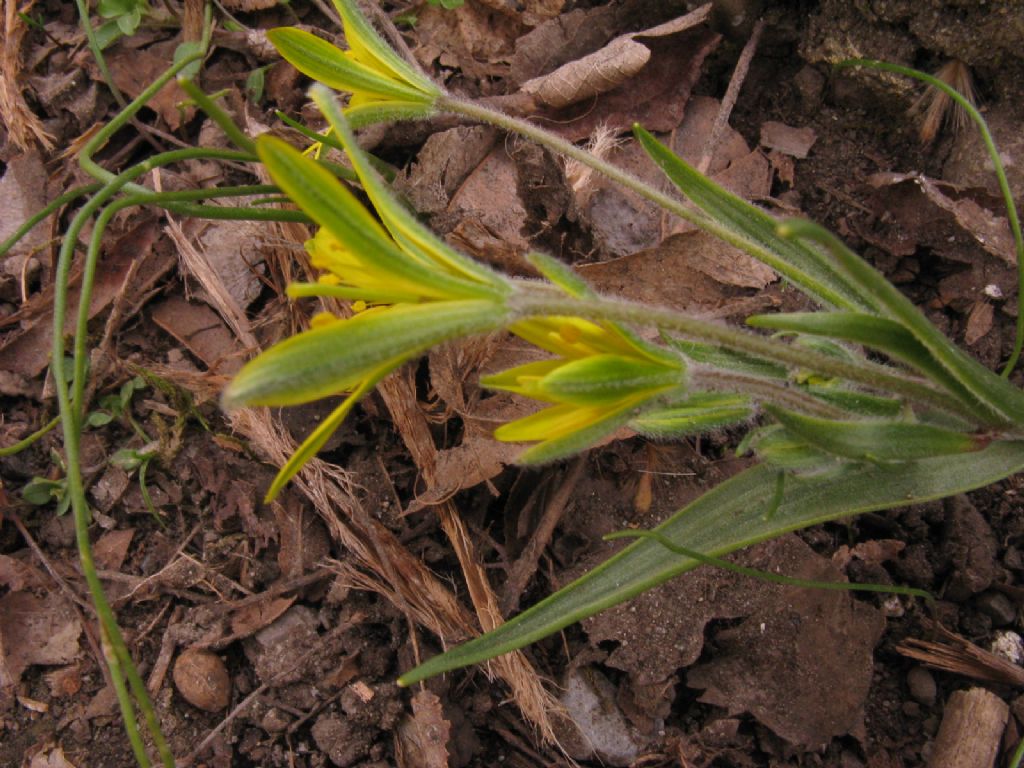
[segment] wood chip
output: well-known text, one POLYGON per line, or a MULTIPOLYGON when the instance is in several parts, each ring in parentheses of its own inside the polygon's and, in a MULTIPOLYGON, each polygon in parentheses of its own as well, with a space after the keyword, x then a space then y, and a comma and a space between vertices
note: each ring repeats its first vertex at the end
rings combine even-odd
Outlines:
POLYGON ((928 762, 929 768, 991 768, 995 763, 1009 712, 1007 704, 994 694, 982 688, 974 688, 967 691, 955 691, 947 702, 943 719, 928 762))

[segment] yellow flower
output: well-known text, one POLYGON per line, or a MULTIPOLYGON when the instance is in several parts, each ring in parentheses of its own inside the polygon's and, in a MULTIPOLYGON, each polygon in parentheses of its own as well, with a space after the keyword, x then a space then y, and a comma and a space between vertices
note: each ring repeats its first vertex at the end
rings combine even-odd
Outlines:
POLYGON ((317 283, 289 286, 291 295, 328 295, 357 300, 362 310, 348 320, 319 315, 309 330, 280 343, 247 363, 227 388, 223 398, 225 408, 252 405, 281 406, 299 404, 348 391, 348 396, 303 443, 280 471, 266 496, 271 500, 295 473, 317 452, 348 415, 355 403, 384 377, 406 361, 449 339, 490 331, 505 326, 509 313, 504 301, 512 288, 506 279, 484 267, 476 265, 439 241, 399 206, 358 148, 347 126, 340 122, 336 127, 349 146, 352 163, 391 231, 380 224, 328 170, 281 140, 268 136, 258 139, 257 152, 276 184, 320 226, 319 232, 307 243, 314 265, 326 273, 317 283), (384 306, 365 308, 365 301, 384 306))
POLYGON ((268 38, 282 56, 297 69, 317 81, 337 90, 347 91, 353 94, 345 114, 356 127, 373 122, 429 115, 437 98, 443 93, 442 89, 421 72, 397 55, 379 36, 351 0, 333 0, 341 17, 349 50, 342 50, 308 32, 289 27, 273 29, 268 34, 268 38))
POLYGON ((485 386, 512 392, 552 404, 539 412, 500 427, 495 432, 495 438, 508 442, 539 442, 520 457, 520 461, 539 462, 560 458, 592 445, 632 419, 642 407, 685 386, 687 369, 680 357, 645 342, 612 324, 599 324, 573 317, 541 317, 515 323, 510 329, 524 339, 559 356, 524 365, 481 379, 485 386))

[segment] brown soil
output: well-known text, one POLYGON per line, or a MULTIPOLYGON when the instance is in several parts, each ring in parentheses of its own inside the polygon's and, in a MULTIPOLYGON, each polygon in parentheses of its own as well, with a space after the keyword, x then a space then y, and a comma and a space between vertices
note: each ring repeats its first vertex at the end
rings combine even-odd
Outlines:
MULTIPOLYGON (((614 551, 601 535, 627 527, 650 526, 750 463, 734 454, 735 433, 664 446, 625 438, 565 464, 524 470, 486 436, 495 417, 515 412, 511 400, 481 395, 474 380, 518 353, 494 338, 435 353, 366 400, 320 455, 329 474, 287 491, 278 505, 260 504, 288 436, 300 439, 329 412, 330 403, 286 410, 279 426, 227 421, 215 396, 249 347, 268 344, 295 329, 309 306, 288 307, 282 294, 303 234, 290 227, 205 229, 138 210, 114 221, 104 253, 107 288, 94 320, 96 409, 139 376, 120 413, 85 432, 84 459, 100 573, 176 757, 211 766, 538 766, 542 765, 911 767, 926 765, 951 692, 980 684, 1004 698, 1012 708, 1002 746, 1009 755, 1024 724, 1024 703, 1010 679, 934 671, 900 652, 906 639, 943 640, 938 624, 985 650, 1020 643, 1024 538, 1020 477, 963 497, 814 528, 741 553, 742 563, 806 578, 910 585, 936 594, 937 602, 790 588, 702 569, 530 647, 520 667, 465 670, 405 692, 393 683, 402 670, 477 629, 467 582, 486 578, 505 616, 537 601, 614 551), (241 341, 181 254, 189 242, 214 255, 252 341, 241 341), (556 715, 548 740, 523 697, 538 694, 537 676, 565 701, 588 739, 556 715), (135 468, 110 461, 125 449, 151 451, 145 486, 158 515, 151 514, 135 468), (461 553, 451 545, 453 531, 465 533, 461 553), (555 519, 549 541, 533 533, 555 519)), ((992 368, 1009 356, 1017 307, 1015 271, 960 213, 968 203, 1000 212, 975 138, 945 126, 925 145, 910 109, 919 91, 897 78, 834 71, 830 63, 853 54, 933 69, 954 58, 969 67, 997 138, 1008 154, 1019 150, 1024 13, 1015 3, 808 0, 719 2, 711 25, 651 44, 651 63, 618 93, 542 115, 568 136, 585 120, 639 119, 681 146, 700 141, 699 120, 715 114, 752 24, 731 20, 764 14, 766 28, 712 166, 750 197, 824 222, 880 267, 945 331, 992 368), (761 139, 769 122, 814 132, 806 158, 773 150, 761 139), (914 182, 881 175, 912 172, 946 182, 944 210, 914 182)), ((504 136, 439 121, 367 133, 376 153, 399 170, 398 186, 437 230, 484 260, 523 274, 522 250, 536 246, 577 265, 598 287, 731 318, 797 302, 793 292, 669 225, 598 181, 574 193, 551 157, 504 136)), ((134 766, 109 685, 67 515, 21 501, 31 478, 61 479, 59 430, 0 465, 0 766, 134 766)), ((628 31, 646 29, 691 10, 686 3, 469 0, 461 10, 384 3, 390 17, 415 12, 417 24, 402 31, 418 59, 453 90, 493 98, 628 31)), ((16 222, 82 178, 74 163, 58 152, 117 108, 84 46, 72 4, 39 0, 22 46, 20 86, 56 149, 18 148, 12 120, 4 129, 0 198, 16 222)), ((44 382, 55 243, 67 215, 3 263, 0 279, 0 444, 13 444, 53 416, 56 406, 44 382)), ((229 90, 224 102, 252 131, 275 123, 273 109, 306 117, 302 78, 242 32, 224 31, 203 73, 205 91, 229 90), (261 94, 245 89, 249 73, 268 64, 261 94)), ((216 144, 218 134, 169 92, 102 151, 102 163, 118 168, 178 142, 216 144)), ((144 27, 106 52, 117 84, 131 97, 169 62, 180 31, 144 27)), ((224 3, 253 31, 293 23, 333 29, 314 3, 224 3)), ((162 174, 163 188, 244 182, 241 171, 196 162, 162 174)), ((613 150, 622 163, 639 162, 628 145, 613 150)), ((1019 199, 1024 191, 1018 163, 1010 171, 1019 199)))

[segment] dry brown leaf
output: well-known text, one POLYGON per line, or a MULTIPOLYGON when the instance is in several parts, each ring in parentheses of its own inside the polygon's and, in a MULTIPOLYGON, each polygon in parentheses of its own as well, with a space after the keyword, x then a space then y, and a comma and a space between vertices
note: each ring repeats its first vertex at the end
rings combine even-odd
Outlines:
POLYGON ((56 746, 51 749, 45 749, 35 754, 29 763, 27 768, 75 768, 75 765, 68 760, 60 746, 56 746))
POLYGON ((994 308, 992 304, 986 301, 977 301, 973 306, 968 316, 965 334, 965 342, 971 347, 989 333, 993 325, 994 315, 994 308))
POLYGON ((277 559, 282 576, 289 578, 295 578, 316 567, 329 554, 330 546, 327 532, 322 522, 295 498, 289 495, 285 497, 285 503, 272 504, 278 533, 279 549, 277 559))
MULTIPOLYGON (((695 230, 693 226, 681 220, 667 217, 659 207, 599 176, 593 176, 588 184, 576 190, 576 205, 607 257, 624 256, 659 244, 666 235, 695 230)), ((757 199, 769 196, 772 170, 760 151, 751 151, 738 132, 727 128, 717 143, 708 168, 710 177, 744 199, 757 199)), ((719 111, 719 102, 706 97, 695 97, 688 102, 685 116, 674 133, 659 138, 686 161, 696 163, 700 158, 719 111)), ((634 139, 630 138, 611 150, 608 155, 609 161, 657 187, 665 184, 664 176, 634 139)))
POLYGON ((653 132, 667 132, 676 128, 684 117, 693 87, 700 77, 704 60, 718 45, 721 37, 702 25, 671 36, 651 38, 647 45, 651 52, 650 60, 637 74, 620 85, 593 98, 579 101, 559 110, 550 109, 543 115, 553 121, 549 129, 573 141, 587 138, 602 124, 616 131, 627 131, 637 122, 653 132))
POLYGON ((459 220, 474 219, 511 249, 521 252, 529 249, 529 243, 520 231, 527 217, 527 213, 517 193, 515 165, 503 144, 496 147, 468 175, 454 194, 448 207, 448 213, 459 220))
MULTIPOLYGON (((0 555, 0 584, 6 587, 12 592, 17 592, 26 589, 34 589, 43 587, 47 582, 43 573, 30 564, 25 562, 21 559, 7 555, 0 555)), ((28 555, 29 550, 22 550, 19 554, 28 555)))
POLYGON ((240 639, 251 635, 276 621, 296 600, 298 596, 280 597, 243 606, 232 614, 231 621, 232 639, 240 639))
POLYGON ((280 0, 221 0, 222 5, 229 10, 235 10, 245 12, 268 9, 278 4, 280 0))
POLYGON ((237 339, 215 311, 205 305, 190 303, 179 295, 172 295, 152 308, 151 316, 156 324, 171 335, 211 370, 226 374, 236 373, 243 363, 237 339))
POLYGON ((515 52, 511 59, 510 76, 513 82, 519 84, 553 71, 562 65, 592 53, 608 42, 627 20, 620 19, 620 8, 612 5, 603 5, 593 8, 578 8, 544 23, 517 39, 515 43, 515 52))
MULTIPOLYGON (((814 749, 823 748, 834 737, 863 730, 863 709, 872 679, 874 648, 885 626, 879 610, 853 599, 848 592, 796 588, 765 583, 756 587, 766 597, 754 603, 754 610, 738 625, 719 631, 714 638, 716 650, 710 660, 691 669, 686 677, 688 686, 705 689, 699 701, 725 708, 730 715, 746 711, 788 742, 814 749), (825 680, 842 681, 841 685, 822 685, 825 680)), ((790 535, 767 544, 768 557, 749 564, 800 578, 828 581, 842 580, 836 565, 817 555, 797 537, 790 535)))
POLYGON ((413 717, 405 719, 399 724, 396 741, 398 765, 402 768, 448 768, 448 755, 447 745, 452 725, 444 716, 441 701, 438 696, 425 688, 417 692, 412 699, 413 717))
MULTIPOLYGON (((168 61, 172 61, 179 41, 175 39, 166 39, 143 49, 131 47, 125 39, 121 41, 104 54, 114 83, 127 97, 135 99, 166 69, 168 61)), ((158 113, 171 130, 176 130, 195 113, 195 106, 179 110, 179 105, 188 99, 185 93, 173 79, 147 102, 147 106, 158 113)), ((96 79, 100 79, 97 68, 96 79)), ((90 68, 96 67, 90 61, 90 68)))
MULTIPOLYGON (((160 249, 153 247, 157 240, 158 228, 155 218, 147 218, 113 243, 104 253, 103 269, 98 270, 89 311, 91 319, 107 308, 120 293, 127 273, 133 262, 142 261, 135 280, 130 287, 133 295, 140 295, 149 290, 174 264, 174 259, 160 249)), ((19 335, 8 339, 0 348, 0 369, 6 369, 20 375, 34 378, 49 365, 51 326, 49 316, 53 300, 52 287, 33 297, 26 311, 28 328, 19 335)), ((69 298, 65 333, 73 333, 77 312, 77 283, 74 278, 69 298)))
MULTIPOLYGON (((45 205, 47 173, 39 153, 34 150, 28 150, 14 155, 8 162, 0 183, 0 209, 5 213, 0 218, 0 240, 6 240, 26 220, 45 205)), ((0 280, 20 282, 26 259, 47 241, 46 227, 37 227, 16 244, 0 263, 3 276, 0 280)), ((8 300, 12 300, 21 293, 20 289, 9 293, 8 300)))
POLYGON ((437 213, 445 210, 463 182, 487 157, 497 138, 496 130, 487 126, 463 126, 433 134, 429 137, 417 156, 416 161, 407 172, 396 181, 395 189, 404 195, 418 212, 425 214, 437 213))
POLYGON ((598 51, 563 65, 550 73, 523 83, 522 90, 533 96, 544 106, 560 109, 614 89, 630 79, 646 66, 652 55, 651 48, 637 40, 663 37, 679 33, 703 23, 709 14, 712 4, 708 3, 687 15, 650 29, 617 37, 598 51))
POLYGON ((948 257, 955 258, 956 248, 947 244, 944 250, 940 241, 947 238, 950 228, 960 230, 968 235, 984 249, 1008 265, 1016 265, 1016 259, 1012 236, 1006 218, 996 214, 969 197, 956 195, 958 188, 945 182, 937 181, 916 173, 879 173, 868 178, 868 183, 883 193, 890 191, 896 195, 884 195, 879 199, 882 209, 891 213, 890 218, 920 242, 931 245, 948 257), (936 231, 936 220, 942 221, 946 232, 936 231), (935 237, 934 246, 928 236, 935 237), (921 206, 925 200, 932 205, 921 206))
POLYGON ((789 156, 799 159, 806 158, 817 137, 815 132, 811 127, 798 128, 774 121, 767 121, 761 126, 760 137, 760 145, 770 150, 775 150, 789 156))
POLYGON ((12 592, 0 598, 0 649, 3 653, 7 671, 16 684, 24 670, 31 665, 50 665, 67 664, 75 660, 79 652, 78 639, 82 629, 77 615, 72 605, 60 595, 51 592, 41 598, 27 592, 12 592))
POLYGON ((99 538, 93 546, 93 555, 98 568, 110 571, 120 571, 135 533, 134 528, 107 531, 99 538))

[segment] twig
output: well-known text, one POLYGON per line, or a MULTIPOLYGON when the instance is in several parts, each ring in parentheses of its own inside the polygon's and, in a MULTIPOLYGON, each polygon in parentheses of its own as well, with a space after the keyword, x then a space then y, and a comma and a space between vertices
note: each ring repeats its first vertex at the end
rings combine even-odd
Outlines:
POLYGON ((90 603, 79 595, 63 577, 58 573, 53 565, 39 547, 19 517, 16 512, 8 512, 9 516, 19 533, 50 575, 66 595, 76 604, 84 610, 94 615, 95 611, 90 603))
POLYGON ((714 153, 719 143, 748 72, 751 61, 756 51, 765 24, 763 19, 757 21, 748 40, 741 53, 723 99, 718 113, 703 148, 701 157, 697 167, 701 174, 706 174, 711 164, 714 153))

